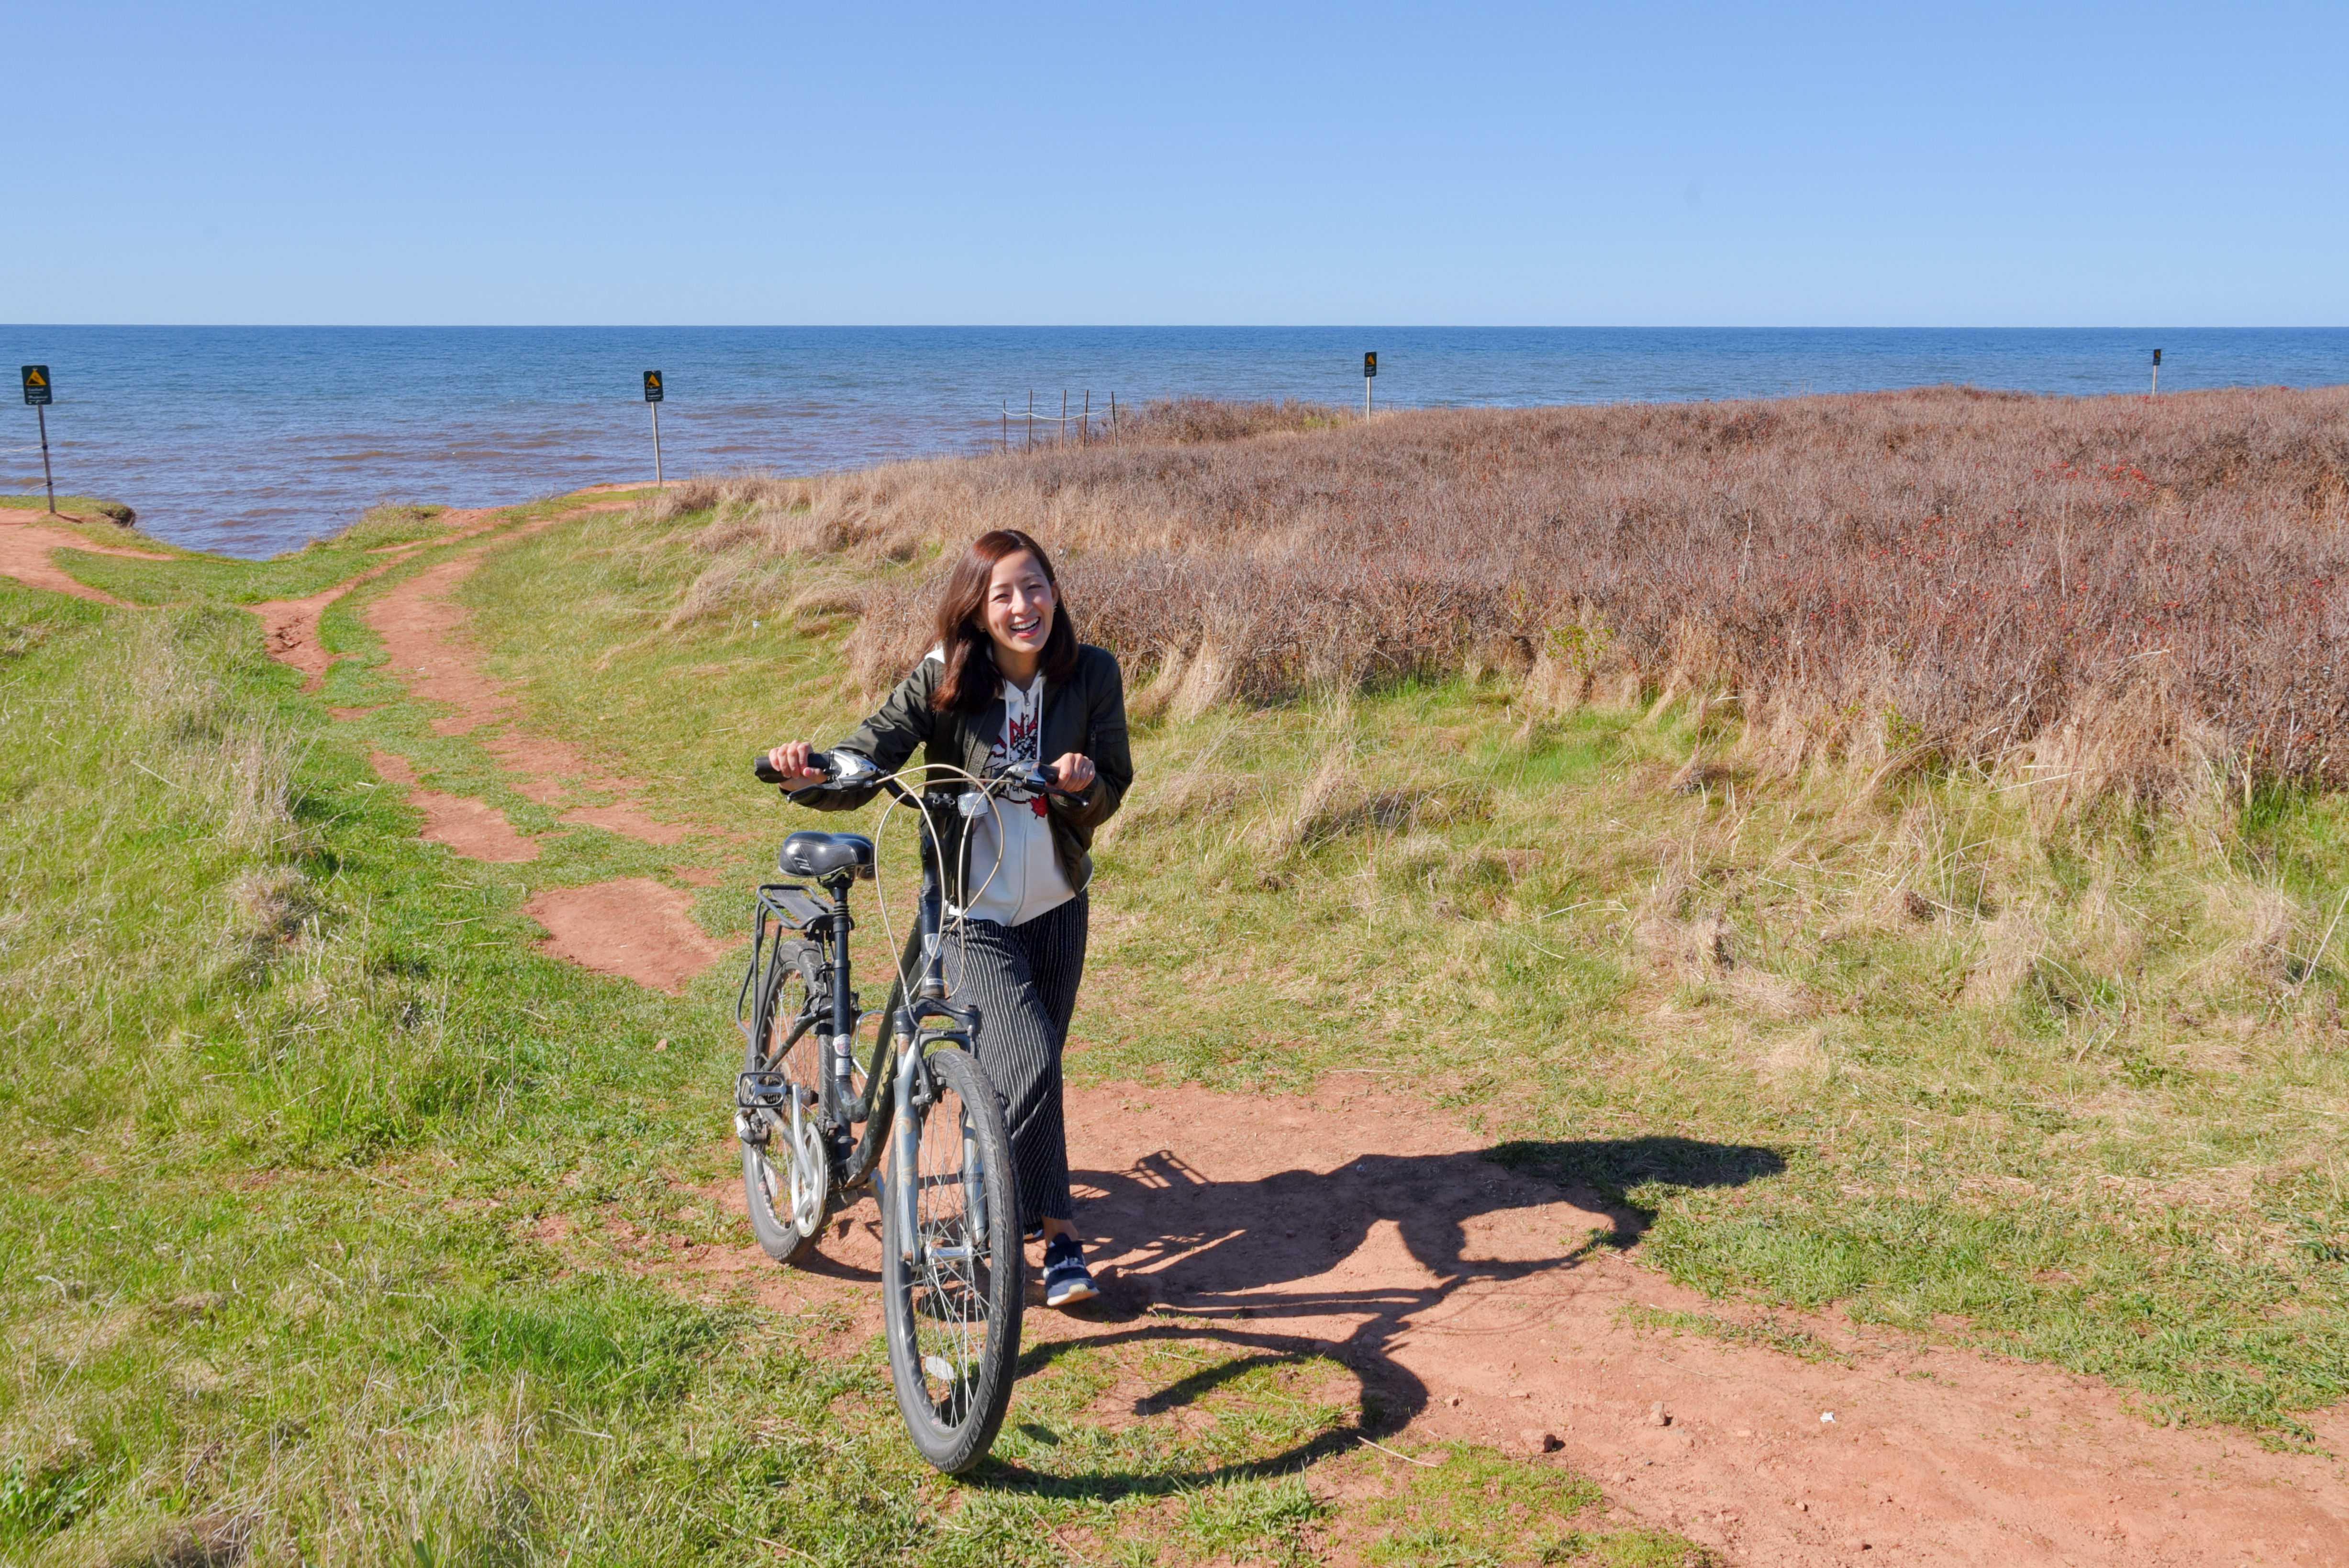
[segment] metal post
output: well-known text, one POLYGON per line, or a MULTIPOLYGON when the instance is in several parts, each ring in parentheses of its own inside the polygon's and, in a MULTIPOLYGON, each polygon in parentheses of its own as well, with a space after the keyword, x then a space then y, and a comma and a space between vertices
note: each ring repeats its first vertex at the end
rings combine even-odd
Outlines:
POLYGON ((1001 426, 999 437, 999 450, 1008 454, 1008 407, 999 406, 1001 426))
POLYGON ((1033 390, 1030 389, 1028 399, 1027 419, 1024 440, 1024 450, 1032 451, 1033 446, 1033 425, 1034 421, 1033 404, 1033 390))
POLYGON ((47 499, 48 515, 57 515, 56 502, 54 480, 46 432, 46 407, 36 405, 47 499))
POLYGON ((2158 375, 2161 360, 2161 350, 2157 348, 2152 353, 2151 388, 2150 396, 2158 396, 2158 375))
POLYGON ((1064 387, 1062 394, 1060 420, 1057 429, 1055 446, 1064 445, 1067 403, 1067 395, 1064 387))
POLYGON ((1117 405, 1114 390, 1110 395, 1113 440, 1118 438, 1120 431, 1117 405))
POLYGON ((652 424, 656 459, 656 479, 657 488, 666 488, 663 475, 658 423, 658 402, 653 402, 648 405, 652 411, 652 424))
POLYGON ((1084 401, 1082 421, 1081 425, 1081 446, 1089 446, 1090 433, 1090 392, 1087 388, 1083 394, 1084 401))
POLYGON ((1374 378, 1365 376, 1365 418, 1369 418, 1373 411, 1373 397, 1374 378))

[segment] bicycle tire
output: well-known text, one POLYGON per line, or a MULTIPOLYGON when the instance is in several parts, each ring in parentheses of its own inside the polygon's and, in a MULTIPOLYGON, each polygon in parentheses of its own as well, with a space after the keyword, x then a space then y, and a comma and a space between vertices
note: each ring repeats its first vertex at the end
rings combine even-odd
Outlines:
POLYGON ((1004 1419, 1015 1378, 1025 1289, 1025 1267, 1009 1139, 1000 1099, 974 1057, 960 1048, 945 1047, 926 1057, 938 1097, 920 1112, 901 1105, 898 1136, 916 1139, 921 1257, 906 1260, 903 1207, 893 1178, 884 1201, 884 1305, 892 1377, 905 1425, 923 1459, 946 1474, 963 1475, 984 1460, 1004 1419), (976 1189, 984 1196, 983 1232, 973 1243, 968 1200, 973 1156, 983 1172, 976 1189))
POLYGON ((802 1145, 793 1149, 788 1114, 767 1112, 769 1135, 763 1143, 741 1142, 745 1200, 754 1234, 763 1251, 781 1263, 798 1264, 812 1253, 832 1205, 831 1157, 822 1132, 814 1124, 813 1106, 821 1102, 823 1055, 815 1029, 808 1030, 785 1052, 780 1048, 806 996, 806 980, 794 965, 780 965, 761 1006, 767 1034, 759 1062, 765 1070, 782 1072, 807 1103, 803 1111, 802 1145))

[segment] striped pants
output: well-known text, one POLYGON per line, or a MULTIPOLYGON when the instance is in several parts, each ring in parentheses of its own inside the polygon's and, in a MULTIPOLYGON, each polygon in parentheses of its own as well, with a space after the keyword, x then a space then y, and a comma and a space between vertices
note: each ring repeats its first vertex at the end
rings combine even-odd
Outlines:
POLYGON ((984 1071, 1005 1101, 1023 1227, 1043 1219, 1073 1220, 1062 1101, 1062 1055, 1086 957, 1089 897, 1081 894, 1017 927, 974 918, 948 930, 946 959, 955 1003, 978 1006, 982 1021, 976 1051, 984 1071))

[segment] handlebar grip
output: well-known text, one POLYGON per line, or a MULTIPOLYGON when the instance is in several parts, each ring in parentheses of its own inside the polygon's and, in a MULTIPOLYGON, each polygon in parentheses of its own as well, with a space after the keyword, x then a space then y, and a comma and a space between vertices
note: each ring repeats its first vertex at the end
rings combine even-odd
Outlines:
POLYGON ((1070 800, 1083 801, 1090 788, 1072 789, 1064 786, 1059 769, 1052 768, 1040 768, 1038 771, 1047 781, 1050 792, 1070 800))
MULTIPOLYGON (((784 782, 783 776, 772 768, 767 751, 754 755, 753 767, 754 775, 761 783, 779 785, 784 782)), ((811 752, 809 759, 811 767, 823 772, 829 777, 834 775, 836 771, 832 755, 823 752, 811 752)))

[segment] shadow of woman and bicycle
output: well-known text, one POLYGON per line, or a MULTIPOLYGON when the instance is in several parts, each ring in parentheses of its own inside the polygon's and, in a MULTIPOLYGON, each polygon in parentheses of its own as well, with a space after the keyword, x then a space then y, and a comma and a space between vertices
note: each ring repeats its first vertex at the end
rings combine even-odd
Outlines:
MULTIPOLYGON (((1292 1169, 1242 1181, 1212 1181, 1164 1150, 1122 1171, 1075 1172, 1090 1251, 1111 1268, 1089 1317, 1097 1331, 1029 1345, 1019 1365, 1024 1378, 1072 1354, 1157 1345, 1220 1352, 1213 1361, 1131 1401, 1136 1419, 1183 1412, 1252 1372, 1322 1361, 1340 1362, 1360 1380, 1362 1394, 1355 1416, 1268 1456, 1202 1467, 1123 1471, 1074 1466, 1067 1472, 998 1459, 978 1475, 981 1485, 1094 1501, 1182 1492, 1220 1481, 1280 1474, 1401 1429, 1428 1407, 1429 1388, 1392 1354, 1404 1337, 1481 1307, 1486 1333, 1516 1333, 1547 1315, 1537 1281, 1563 1278, 1599 1256, 1634 1247, 1655 1216, 1631 1196, 1652 1184, 1685 1190, 1737 1186, 1784 1171, 1783 1157, 1771 1149, 1661 1136, 1624 1139, 1504 1143, 1483 1150, 1424 1155, 1364 1154, 1329 1172, 1292 1169), (1495 1327, 1491 1305, 1502 1295, 1512 1298, 1495 1327)), ((1052 1435, 1033 1424, 1020 1428, 1049 1449, 1052 1435)))

